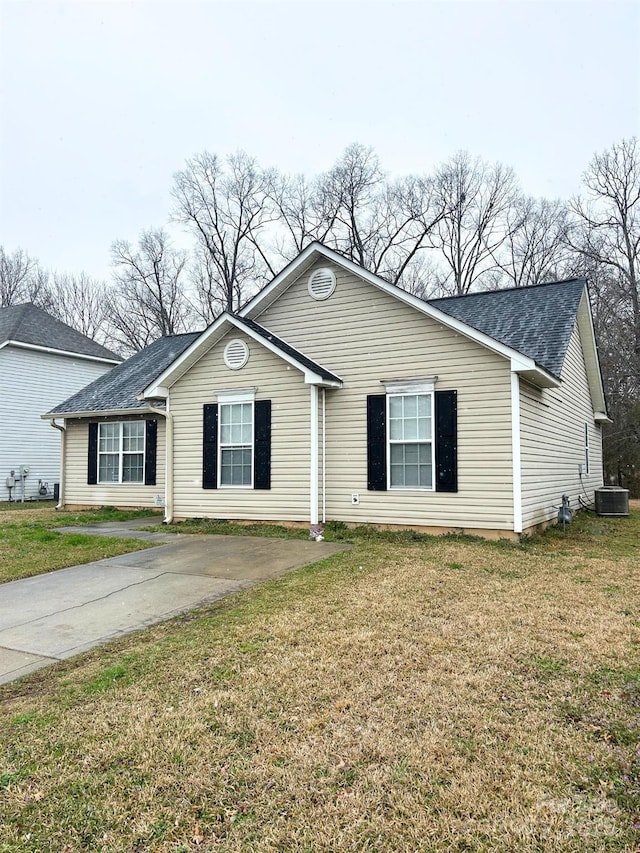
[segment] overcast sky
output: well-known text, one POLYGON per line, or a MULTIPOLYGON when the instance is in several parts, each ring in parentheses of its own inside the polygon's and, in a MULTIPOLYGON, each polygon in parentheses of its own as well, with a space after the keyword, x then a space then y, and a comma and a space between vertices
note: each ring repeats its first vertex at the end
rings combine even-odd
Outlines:
POLYGON ((206 149, 223 155, 244 148, 264 165, 309 175, 327 169, 354 140, 375 148, 389 173, 426 172, 459 149, 513 166, 527 194, 567 197, 579 190, 581 174, 594 153, 640 131, 640 3, 611 0, 604 2, 529 0, 418 2, 241 2, 169 2, 0 0, 0 244, 10 251, 21 246, 50 269, 104 276, 109 272, 109 246, 115 238, 135 240, 142 229, 165 224, 170 216, 172 176, 190 155, 206 149))

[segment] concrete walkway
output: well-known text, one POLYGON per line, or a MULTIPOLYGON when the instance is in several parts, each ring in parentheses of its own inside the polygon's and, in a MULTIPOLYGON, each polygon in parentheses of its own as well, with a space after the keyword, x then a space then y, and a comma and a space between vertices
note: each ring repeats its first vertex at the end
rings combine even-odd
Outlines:
POLYGON ((248 537, 153 533, 135 529, 158 522, 156 518, 57 529, 63 532, 76 532, 144 539, 159 543, 157 547, 0 585, 0 685, 56 661, 71 657, 106 641, 148 626, 279 575, 323 559, 349 547, 333 543, 248 537))

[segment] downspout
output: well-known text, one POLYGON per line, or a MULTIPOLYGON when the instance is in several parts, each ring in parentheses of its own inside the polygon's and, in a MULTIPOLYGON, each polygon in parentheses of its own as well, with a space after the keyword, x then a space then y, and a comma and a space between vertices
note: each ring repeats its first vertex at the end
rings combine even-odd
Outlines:
POLYGON ((318 452, 318 386, 312 384, 310 387, 310 523, 312 527, 318 525, 318 469, 319 465, 318 452))
POLYGON ((322 520, 323 526, 326 522, 326 411, 325 407, 326 397, 326 390, 323 386, 322 391, 322 520))
POLYGON ((511 376, 511 401, 512 441, 512 477, 513 499, 513 528, 515 533, 522 533, 523 526, 522 515, 522 488, 521 455, 520 414, 520 394, 519 375, 513 370, 511 376))
POLYGON ((66 452, 66 427, 56 423, 55 418, 54 418, 49 421, 51 427, 57 429, 60 433, 61 444, 60 445, 60 469, 59 490, 58 503, 55 510, 64 510, 64 496, 65 474, 66 452))
POLYGON ((156 415, 160 415, 165 418, 166 429, 165 432, 165 492, 164 496, 165 510, 163 524, 170 524, 173 520, 173 485, 174 479, 173 475, 174 471, 173 460, 173 437, 174 429, 173 416, 170 410, 170 398, 166 397, 166 409, 161 409, 149 404, 149 411, 156 415))

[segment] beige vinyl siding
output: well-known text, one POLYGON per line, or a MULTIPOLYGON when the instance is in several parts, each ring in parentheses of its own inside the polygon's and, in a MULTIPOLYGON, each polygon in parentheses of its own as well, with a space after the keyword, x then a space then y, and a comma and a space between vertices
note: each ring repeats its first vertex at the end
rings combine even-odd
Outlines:
POLYGON ((568 494, 573 508, 578 508, 578 498, 580 494, 589 502, 593 501, 593 490, 603 484, 601 428, 594 421, 594 414, 588 386, 579 332, 576 325, 572 334, 561 374, 562 384, 558 388, 538 389, 522 381, 520 390, 523 524, 524 529, 556 517, 562 494, 568 494), (585 462, 584 424, 588 424, 590 452, 590 473, 583 475, 581 484, 577 466, 585 462))
MULTIPOLYGON (((314 301, 307 292, 308 270, 256 320, 343 379, 344 388, 326 391, 326 519, 359 522, 513 530, 510 380, 509 361, 433 320, 346 271, 333 266, 337 281, 336 291, 327 301, 314 301), (414 490, 367 491, 366 395, 385 393, 381 380, 417 378, 437 375, 436 390, 458 390, 458 493, 449 493, 414 490), (360 504, 353 506, 350 496, 359 494, 360 504)), ((325 262, 316 264, 312 269, 329 265, 325 262)))
POLYGON ((118 422, 129 418, 113 417, 67 420, 66 425, 66 456, 67 462, 64 489, 64 504, 130 507, 156 507, 156 496, 164 500, 165 466, 165 437, 166 429, 164 416, 158 416, 157 452, 156 467, 156 485, 148 486, 132 483, 87 485, 88 448, 88 425, 90 421, 105 421, 118 422))
POLYGON ((309 521, 310 387, 304 384, 304 375, 246 335, 235 330, 222 339, 170 389, 170 404, 174 419, 174 513, 176 518, 197 516, 235 519, 309 521), (202 489, 203 447, 203 404, 217 402, 217 392, 245 389, 255 391, 255 400, 271 399, 272 403, 271 490, 228 487, 213 489, 202 489), (241 370, 231 370, 224 364, 223 353, 226 342, 236 338, 243 340, 249 348, 249 361, 241 370))

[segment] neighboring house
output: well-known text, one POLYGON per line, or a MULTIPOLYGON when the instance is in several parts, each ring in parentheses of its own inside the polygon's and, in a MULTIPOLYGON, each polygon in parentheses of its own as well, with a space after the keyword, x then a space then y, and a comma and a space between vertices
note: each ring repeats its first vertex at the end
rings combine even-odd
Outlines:
POLYGON ((308 247, 236 315, 225 313, 202 333, 162 339, 44 416, 66 418, 66 460, 62 501, 68 505, 148 506, 164 501, 166 520, 201 517, 319 524, 324 519, 506 536, 529 532, 555 518, 564 493, 577 509, 579 496, 589 501, 603 481, 601 427, 607 417, 586 285, 584 279, 424 302, 316 243, 308 247))
POLYGON ((11 493, 12 500, 26 498, 38 497, 46 482, 50 497, 60 472, 60 440, 58 432, 42 421, 40 415, 62 398, 75 392, 110 369, 121 360, 115 354, 31 304, 0 308, 0 500, 9 500, 9 490, 6 484, 11 471, 15 471, 16 481, 11 493), (23 480, 19 475, 26 467, 29 471, 23 480))

